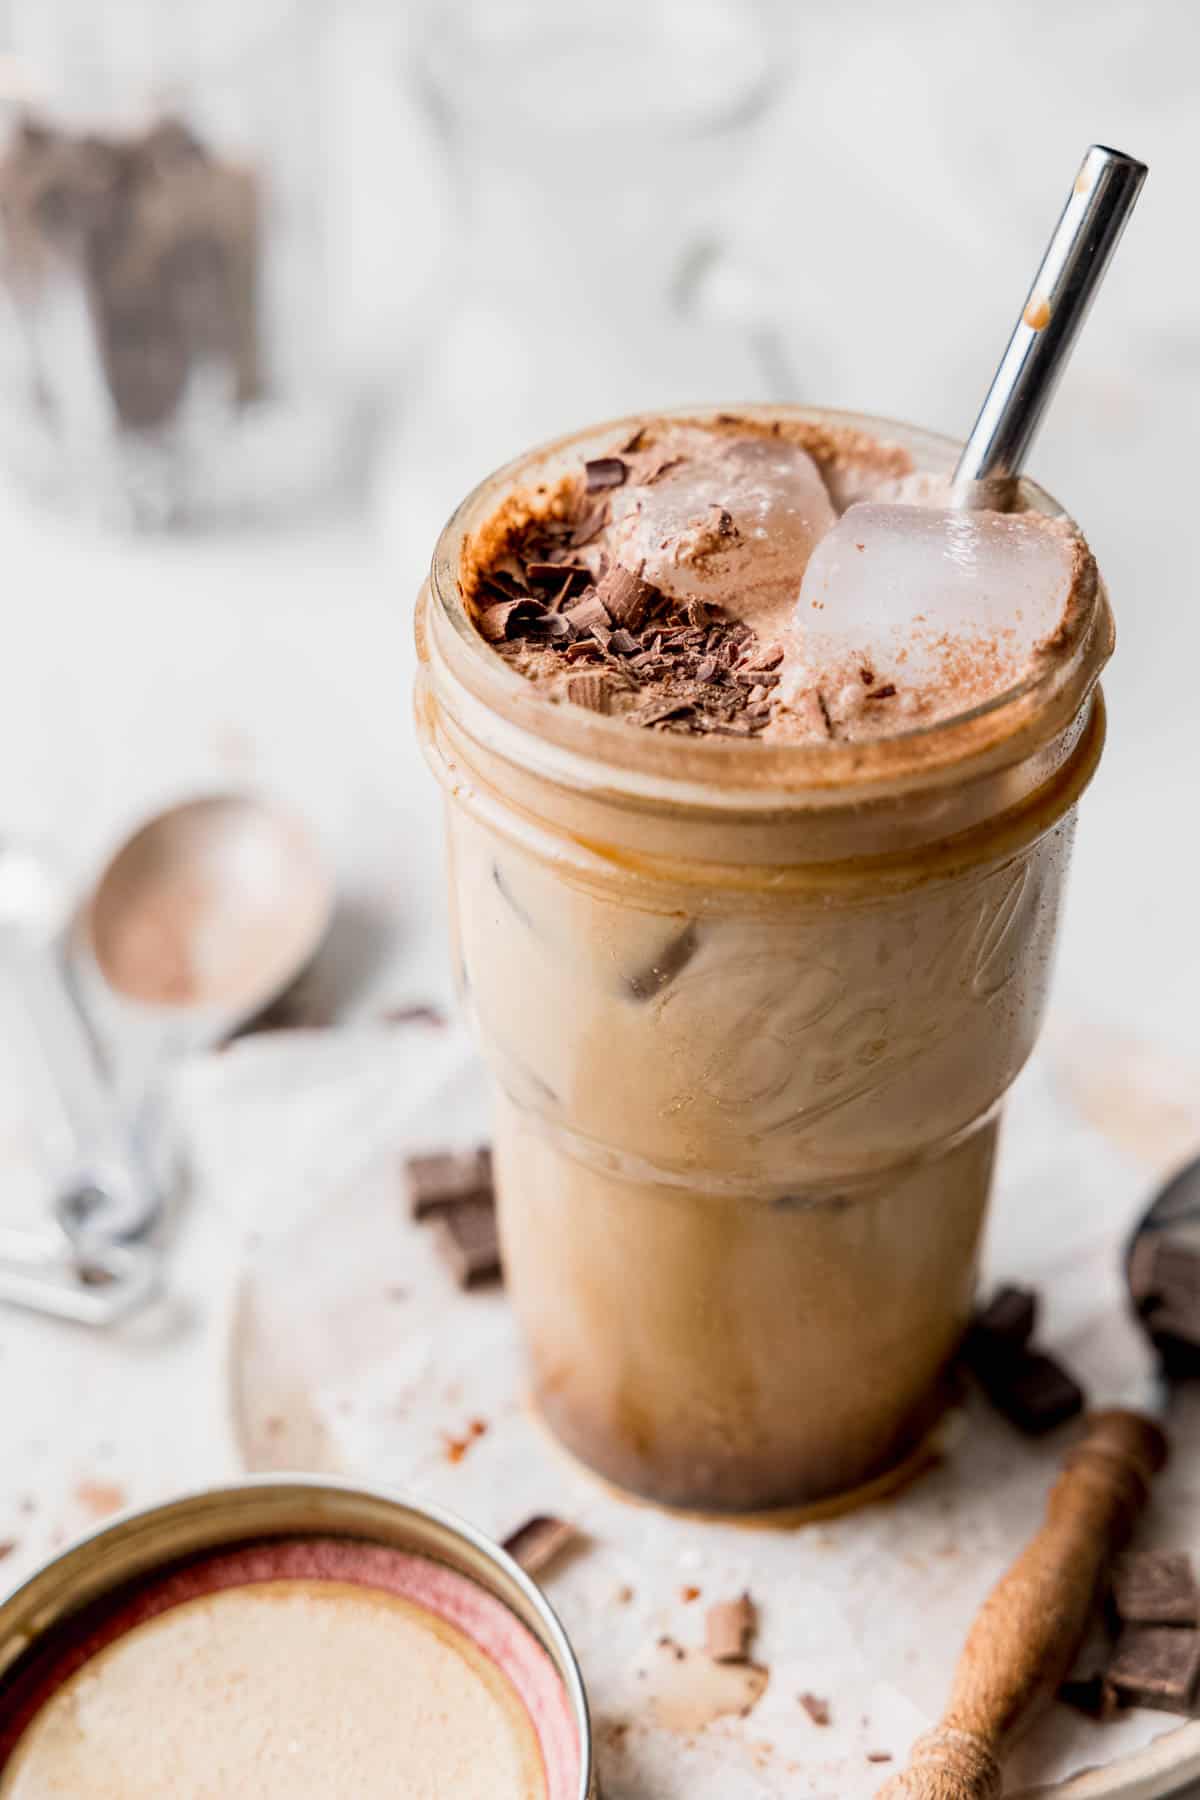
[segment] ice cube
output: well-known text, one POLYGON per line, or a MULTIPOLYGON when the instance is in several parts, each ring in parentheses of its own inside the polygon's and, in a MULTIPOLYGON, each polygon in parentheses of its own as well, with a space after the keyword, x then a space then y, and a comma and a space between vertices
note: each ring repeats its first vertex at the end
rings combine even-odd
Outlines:
POLYGON ((789 611, 815 543, 834 525, 836 516, 816 463, 802 448, 775 437, 726 439, 680 461, 649 484, 620 490, 614 501, 614 550, 618 560, 676 599, 701 598, 759 626, 772 610, 789 611))
POLYGON ((1016 685, 1029 670, 1035 651, 1057 632, 1063 620, 1079 564, 1081 543, 1066 524, 1042 516, 865 502, 852 505, 816 548, 806 569, 792 621, 798 651, 784 700, 793 705, 804 692, 817 689, 834 725, 876 719, 880 729, 897 729, 894 713, 943 716, 962 711, 1016 685))

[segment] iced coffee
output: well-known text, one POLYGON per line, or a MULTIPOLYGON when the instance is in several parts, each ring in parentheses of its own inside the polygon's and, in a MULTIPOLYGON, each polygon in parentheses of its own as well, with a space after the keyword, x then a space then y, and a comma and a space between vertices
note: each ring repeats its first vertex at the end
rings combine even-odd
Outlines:
POLYGON ((725 1512, 812 1505, 874 1487, 916 1455, 942 1410, 971 1299, 1003 1098, 1033 1044, 1042 1014, 1078 798, 1100 755, 1104 721, 1096 680, 1112 646, 1108 606, 1082 535, 1029 483, 1010 513, 960 513, 948 503, 953 445, 912 431, 839 415, 777 409, 626 421, 545 448, 483 485, 446 528, 420 608, 420 716, 428 754, 448 796, 451 894, 460 971, 495 1081, 499 1207, 508 1284, 527 1339, 536 1405, 564 1444, 606 1478, 662 1503, 725 1512))

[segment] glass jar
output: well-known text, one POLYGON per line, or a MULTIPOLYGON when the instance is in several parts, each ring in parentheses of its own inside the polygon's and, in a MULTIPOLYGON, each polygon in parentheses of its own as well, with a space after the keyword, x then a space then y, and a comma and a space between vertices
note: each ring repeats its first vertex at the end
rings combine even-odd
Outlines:
MULTIPOLYGON (((461 579, 472 538, 514 491, 527 493, 613 445, 644 420, 629 420, 560 441, 513 464, 466 500, 442 536, 419 608, 418 723, 448 805, 451 901, 462 976, 497 1089, 498 1202, 507 1282, 526 1336, 538 1405, 563 1442, 603 1475, 658 1502, 725 1512, 827 1504, 885 1481, 916 1454, 947 1398, 949 1371, 967 1323, 1003 1098, 1031 1050, 1041 1022, 1078 802, 1104 741, 1098 675, 1111 650, 1111 619, 1102 590, 1070 653, 1037 680, 959 718, 875 742, 764 743, 656 734, 549 699, 493 655, 466 614, 461 579)), ((744 415, 838 435, 861 430, 907 450, 918 468, 949 473, 955 445, 881 420, 763 407, 744 415)), ((1058 511, 1040 489, 1024 485, 1024 504, 1058 511)))
POLYGON ((0 456, 20 480, 89 514, 152 525, 236 515, 250 517, 298 506, 344 479, 353 463, 357 408, 337 347, 331 297, 330 208, 325 146, 328 7, 307 0, 215 0, 197 9, 141 0, 99 6, 89 0, 18 0, 10 7, 5 92, 9 139, 0 159, 0 266, 6 303, 0 316, 0 456))

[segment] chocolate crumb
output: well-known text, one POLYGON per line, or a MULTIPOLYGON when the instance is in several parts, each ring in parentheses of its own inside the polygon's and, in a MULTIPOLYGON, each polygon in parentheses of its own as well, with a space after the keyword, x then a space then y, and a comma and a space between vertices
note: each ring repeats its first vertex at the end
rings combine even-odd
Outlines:
POLYGON ((831 1722, 831 1709, 828 1701, 809 1692, 799 1694, 799 1702, 814 1724, 819 1727, 828 1727, 831 1722))
POLYGON ((1200 1672, 1200 1631, 1168 1626, 1130 1626, 1123 1631, 1105 1677, 1123 1704, 1187 1714, 1200 1672))
POLYGON ((1127 1552, 1115 1560, 1111 1577, 1111 1593, 1115 1611, 1122 1624, 1167 1625, 1200 1625, 1200 1600, 1188 1552, 1150 1549, 1127 1552))
POLYGON ((1007 1360, 1025 1350, 1036 1327, 1038 1308, 1037 1295, 1031 1290, 1008 1285, 1000 1288, 985 1308, 979 1311, 973 1320, 964 1345, 964 1358, 972 1369, 1007 1360))
POLYGON ((490 1199, 464 1199, 442 1207, 432 1221, 439 1251, 451 1274, 461 1289, 470 1289, 498 1278, 502 1272, 495 1209, 490 1199))
POLYGON ((699 1587, 692 1585, 684 1586, 680 1591, 680 1598, 683 1604, 690 1604, 700 1597, 701 1591, 699 1587))
POLYGON ((706 1649, 711 1660, 720 1663, 742 1663, 748 1660, 749 1648, 757 1627, 757 1611, 748 1593, 744 1593, 735 1600, 718 1603, 710 1608, 706 1616, 706 1649))
POLYGON ((501 1542, 504 1549, 529 1575, 536 1575, 551 1565, 568 1549, 580 1541, 579 1533, 573 1525, 550 1515, 534 1515, 501 1542))
POLYGON ((4 1540, 0 1542, 0 1560, 3 1560, 12 1554, 17 1548, 17 1542, 14 1540, 4 1540))
POLYGON ((570 701, 587 709, 602 714, 610 712, 611 684, 604 674, 599 672, 588 672, 569 676, 566 682, 566 694, 570 701))
POLYGON ((867 1753, 866 1760, 871 1764, 885 1764, 891 1762, 893 1758, 891 1753, 879 1751, 872 1751, 867 1753))
POLYGON ((587 460, 584 465, 587 493, 593 493, 618 488, 625 483, 628 473, 628 466, 620 457, 612 456, 587 460))

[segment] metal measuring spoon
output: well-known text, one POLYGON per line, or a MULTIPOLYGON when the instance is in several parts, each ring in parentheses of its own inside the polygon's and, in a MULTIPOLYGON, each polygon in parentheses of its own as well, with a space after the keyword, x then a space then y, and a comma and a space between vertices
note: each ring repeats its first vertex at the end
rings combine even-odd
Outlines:
MULTIPOLYGON (((147 1140, 161 1075, 168 1064, 222 1041, 286 990, 312 959, 332 920, 333 881, 304 828, 272 803, 248 795, 223 794, 187 801, 149 819, 113 854, 76 915, 73 970, 84 1009, 115 1053, 112 1087, 100 1083, 79 1009, 69 998, 47 952, 14 957, 11 933, 6 940, 27 1014, 33 1022, 73 1141, 73 1159, 53 1201, 57 1226, 77 1250, 86 1288, 114 1286, 103 1265, 116 1257, 128 1278, 126 1251, 141 1250, 163 1214, 163 1193, 153 1174, 147 1140)), ((14 1269, 12 1242, 7 1243, 9 1280, 0 1264, 0 1297, 99 1324, 97 1292, 64 1294, 61 1277, 45 1278, 43 1254, 14 1269)))

